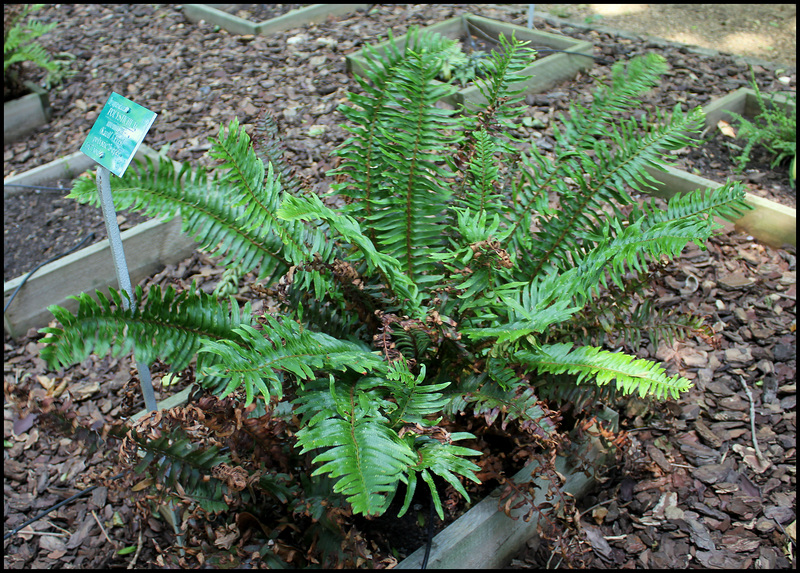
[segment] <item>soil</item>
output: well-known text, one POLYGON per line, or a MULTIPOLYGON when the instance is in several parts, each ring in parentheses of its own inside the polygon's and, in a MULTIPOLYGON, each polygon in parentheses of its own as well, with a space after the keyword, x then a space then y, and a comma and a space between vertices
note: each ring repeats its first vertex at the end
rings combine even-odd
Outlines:
MULTIPOLYGON (((562 562, 587 567, 771 567, 793 567, 796 476, 795 330, 796 262, 794 250, 771 249, 729 230, 702 252, 691 247, 665 271, 649 293, 660 304, 707 316, 716 333, 714 341, 692 340, 657 347, 643 343, 639 355, 664 360, 669 371, 692 378, 696 387, 680 400, 651 412, 634 401, 620 405, 629 440, 603 486, 580 503, 577 526, 562 537, 575 542, 562 562), (770 464, 765 470, 752 455, 757 441, 770 464), (740 379, 752 394, 753 407, 740 379)), ((264 107, 278 115, 290 161, 315 192, 328 190, 324 173, 332 167, 329 151, 345 139, 336 105, 358 86, 345 72, 343 56, 391 28, 399 36, 412 24, 426 25, 462 13, 466 8, 436 5, 375 6, 368 12, 264 38, 241 37, 187 22, 175 6, 120 5, 96 6, 56 5, 41 9, 42 20, 63 23, 41 41, 49 48, 76 54, 78 73, 53 94, 54 120, 24 141, 4 147, 4 176, 41 165, 78 149, 112 89, 160 113, 145 143, 154 148, 171 143, 170 157, 208 164, 206 139, 235 116, 252 125, 264 107), (324 127, 322 137, 308 134, 311 126, 324 127)), ((83 487, 81 475, 111 466, 114 447, 90 453, 85 445, 39 427, 27 408, 32 397, 70 396, 82 420, 112 421, 142 409, 134 366, 129 357, 92 359, 61 373, 48 372, 38 355, 38 335, 4 341, 5 439, 4 523, 6 531, 83 487)), ((176 542, 161 519, 135 520, 127 493, 101 486, 92 495, 65 506, 5 542, 5 568, 155 566, 162 551, 176 542), (123 547, 137 548, 134 554, 118 555, 123 547)), ((530 115, 547 126, 520 130, 543 147, 548 144, 550 121, 572 101, 583 101, 614 61, 657 49, 673 69, 648 102, 669 110, 678 102, 697 107, 749 83, 749 65, 736 55, 700 54, 688 48, 536 20, 537 29, 593 40, 598 57, 592 72, 529 100, 530 115)), ((158 273, 149 283, 212 288, 222 273, 201 254, 158 273)), ((771 61, 752 66, 761 90, 795 92, 794 43, 771 61)), ((551 542, 533 539, 513 567, 555 565, 551 542)), ((470 5, 470 12, 525 25, 527 6, 470 5)), ((706 165, 700 156, 685 166, 713 179, 707 170, 725 174, 720 147, 706 165)), ((785 203, 792 194, 761 186, 766 177, 747 182, 749 190, 785 203)), ((786 5, 728 5, 730 23, 736 14, 786 5)), ((373 566, 391 565, 394 559, 387 548, 373 550, 373 566)), ((713 31, 718 12, 709 9, 710 21, 697 32, 713 31)), ((770 16, 758 15, 763 23, 788 14, 781 7, 770 16)), ((32 228, 44 229, 51 214, 40 210, 42 217, 32 228)), ((21 258, 39 259, 39 251, 24 251, 21 258)), ((158 399, 173 393, 159 388, 158 399)))
MULTIPOLYGON (((22 193, 4 198, 4 279, 9 280, 27 273, 40 263, 69 251, 86 240, 84 247, 105 239, 108 234, 101 209, 66 198, 72 185, 70 181, 51 181, 39 186, 27 188, 22 193), (93 233, 93 239, 86 236, 93 233)), ((121 232, 149 220, 147 216, 128 210, 117 211, 117 221, 121 232)))

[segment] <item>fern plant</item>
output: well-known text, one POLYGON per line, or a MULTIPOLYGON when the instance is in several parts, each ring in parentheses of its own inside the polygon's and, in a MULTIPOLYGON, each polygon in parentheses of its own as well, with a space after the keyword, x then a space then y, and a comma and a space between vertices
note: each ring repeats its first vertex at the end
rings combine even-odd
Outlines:
POLYGON ((58 25, 54 23, 45 25, 35 20, 27 19, 31 13, 42 8, 42 4, 32 5, 4 5, 4 100, 13 98, 24 92, 22 62, 30 62, 48 72, 45 79, 48 89, 68 74, 64 69, 67 64, 61 60, 54 58, 35 40, 54 28, 58 25))
MULTIPOLYGON (((131 310, 124 310, 120 292, 95 300, 83 293, 76 315, 53 306, 60 325, 44 329, 42 357, 54 367, 76 364, 92 352, 133 353, 145 363, 158 359, 180 370, 195 357, 197 382, 219 397, 237 395, 267 411, 279 406, 301 426, 295 437, 298 450, 313 455, 314 475, 329 477, 357 514, 383 514, 401 484, 405 484, 404 513, 421 479, 428 486, 440 517, 443 512, 436 481, 450 485, 466 498, 465 480, 476 481, 475 451, 458 444, 471 435, 445 431, 442 418, 468 412, 494 423, 516 423, 536 441, 550 448, 558 436, 558 401, 543 402, 548 389, 569 387, 573 393, 549 392, 554 400, 600 395, 607 387, 660 399, 675 398, 691 384, 653 362, 597 346, 574 344, 573 328, 610 284, 622 287, 627 273, 645 271, 650 261, 677 256, 690 240, 702 245, 718 228, 713 216, 731 218, 747 209, 741 184, 732 182, 708 193, 674 197, 664 210, 651 203, 637 205, 626 189, 647 190, 646 166, 662 166, 664 154, 694 142, 686 133, 699 131, 701 111, 658 113, 650 123, 619 119, 619 113, 640 105, 637 97, 656 85, 666 63, 658 54, 615 65, 610 83, 599 88, 590 107, 573 106, 559 133, 556 153, 519 152, 515 131, 521 99, 511 88, 535 54, 522 42, 503 38, 480 87, 488 103, 458 110, 441 109, 435 102, 458 88, 433 81, 454 41, 436 35, 423 37, 412 31, 410 43, 380 56, 366 49, 370 70, 341 110, 350 136, 337 151, 331 197, 317 197, 294 179, 275 139, 253 142, 235 119, 213 139, 210 155, 220 161, 214 175, 186 164, 177 172, 168 160, 144 165, 111 182, 116 204, 158 216, 181 216, 183 230, 235 274, 257 273, 259 284, 252 287, 281 303, 278 316, 254 316, 230 298, 196 292, 137 288, 131 310), (333 210, 327 200, 342 197, 344 206, 333 210)), ((97 202, 92 176, 77 182, 70 196, 84 202, 97 202)), ((278 133, 269 114, 257 132, 263 137, 278 133)))
POLYGON ((754 147, 759 144, 773 155, 772 168, 774 168, 786 158, 796 158, 796 96, 790 96, 785 103, 776 102, 774 96, 764 96, 759 89, 753 76, 751 80, 751 86, 755 93, 760 111, 751 121, 736 112, 728 112, 739 124, 739 130, 738 137, 746 140, 746 144, 736 159, 737 167, 737 172, 742 172, 750 160, 750 156, 754 147))

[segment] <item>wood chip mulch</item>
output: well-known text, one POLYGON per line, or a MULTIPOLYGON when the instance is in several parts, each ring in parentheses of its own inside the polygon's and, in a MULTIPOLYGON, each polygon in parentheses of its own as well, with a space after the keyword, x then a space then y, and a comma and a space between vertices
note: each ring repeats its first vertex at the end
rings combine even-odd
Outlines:
MULTIPOLYGON (((567 560, 551 551, 548 541, 536 538, 511 564, 517 568, 564 565, 604 568, 787 568, 796 566, 796 260, 794 248, 773 249, 729 228, 703 251, 692 247, 669 266, 648 294, 660 304, 704 316, 716 335, 657 347, 643 343, 638 353, 664 361, 670 371, 691 378, 695 387, 678 401, 653 411, 634 399, 622 407, 622 427, 629 432, 630 444, 609 471, 606 483, 580 502, 580 533, 567 560)), ((78 73, 54 94, 55 119, 28 140, 4 146, 4 175, 22 172, 77 150, 112 89, 160 113, 145 143, 156 149, 170 143, 170 157, 206 163, 207 138, 235 116, 252 125, 264 107, 277 114, 289 150, 288 159, 316 192, 327 191, 330 151, 346 137, 336 105, 358 86, 345 70, 343 57, 391 27, 397 35, 413 24, 427 25, 466 11, 466 6, 420 5, 376 5, 374 10, 265 38, 246 38, 188 22, 174 5, 53 5, 42 8, 42 20, 62 22, 43 42, 48 48, 76 55, 78 73)), ((87 476, 111 466, 114 444, 86 444, 42 427, 28 406, 35 399, 71 400, 81 419, 101 424, 132 415, 143 407, 130 357, 90 359, 63 372, 50 372, 38 356, 37 334, 18 340, 4 338, 4 531, 93 483, 87 476)), ((150 567, 175 538, 161 519, 134 520, 129 498, 102 486, 86 497, 60 508, 3 543, 5 568, 150 567)), ((693 72, 669 76, 649 102, 670 110, 678 100, 695 107, 749 83, 749 66, 731 55, 699 56, 689 49, 536 23, 540 29, 593 40, 598 56, 591 75, 605 76, 612 61, 657 49, 673 66, 693 72)), ((151 282, 188 286, 194 280, 210 292, 222 272, 201 254, 161 271, 151 282)), ((529 100, 532 117, 546 124, 573 98, 591 94, 590 73, 551 91, 565 96, 529 100)), ((796 70, 782 70, 791 83, 779 82, 775 64, 755 67, 760 88, 770 91, 795 91, 796 70)), ((526 6, 471 5, 471 12, 526 25, 526 6)), ((778 200, 793 196, 793 189, 775 190, 757 175, 745 181, 752 192, 778 200)), ((157 383, 166 370, 156 365, 153 378, 157 383)), ((159 388, 159 400, 175 392, 159 388)))

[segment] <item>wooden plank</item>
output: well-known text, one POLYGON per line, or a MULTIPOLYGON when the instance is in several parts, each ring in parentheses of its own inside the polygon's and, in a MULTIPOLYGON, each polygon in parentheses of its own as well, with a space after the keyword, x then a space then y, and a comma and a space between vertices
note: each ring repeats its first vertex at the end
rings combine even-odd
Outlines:
MULTIPOLYGON (((537 531, 538 514, 526 523, 520 518, 529 508, 524 506, 510 512, 515 519, 498 510, 499 488, 434 537, 427 565, 428 569, 503 569, 537 531)), ((595 476, 588 476, 582 471, 576 471, 565 456, 559 456, 556 462, 556 470, 567 478, 562 490, 571 494, 578 499, 589 491, 596 481, 595 476)), ((593 460, 593 467, 601 468, 610 454, 597 436, 590 438, 586 459, 593 460)), ((397 569, 421 569, 425 551, 424 545, 397 565, 397 569)), ((531 473, 539 465, 533 461, 512 478, 516 483, 529 482, 531 473)), ((533 503, 539 504, 545 501, 548 484, 547 480, 540 478, 535 480, 538 487, 533 503)), ((611 428, 618 428, 618 415, 607 408, 599 417, 611 422, 611 428)))
MULTIPOLYGON (((19 291, 4 316, 5 330, 13 337, 23 336, 31 328, 45 327, 53 317, 46 307, 53 304, 65 307, 74 312, 78 307, 77 302, 67 297, 84 292, 93 293, 96 288, 108 293, 107 286, 118 287, 109 244, 107 239, 44 266, 35 273, 19 291)), ((158 271, 168 264, 177 262, 191 255, 195 248, 195 243, 180 232, 180 219, 176 218, 168 222, 160 220, 149 221, 126 231, 121 234, 132 283, 135 284, 158 271)), ((4 284, 4 304, 24 278, 20 276, 4 284)))
POLYGON ((268 35, 314 23, 324 22, 329 16, 338 16, 354 12, 359 9, 367 9, 370 4, 316 4, 296 9, 277 17, 265 21, 255 22, 244 19, 224 11, 224 8, 238 5, 214 4, 186 4, 183 8, 185 17, 194 23, 202 20, 208 23, 217 25, 231 33, 242 35, 268 35))
POLYGON ((198 22, 202 20, 207 23, 217 25, 230 33, 240 35, 256 35, 256 23, 250 22, 234 15, 228 13, 223 10, 224 4, 211 4, 207 5, 199 4, 184 4, 183 11, 185 17, 192 22, 198 22))
MULTIPOLYGON (((464 33, 463 17, 486 34, 496 39, 501 32, 509 39, 513 34, 519 40, 530 40, 532 46, 544 47, 561 50, 567 50, 574 53, 592 54, 594 48, 591 43, 536 30, 532 30, 516 25, 469 14, 460 16, 423 28, 421 32, 435 32, 452 39, 459 39, 464 33)), ((534 76, 526 81, 513 84, 510 89, 524 89, 523 94, 539 93, 562 81, 574 78, 579 71, 591 68, 593 64, 592 58, 561 53, 554 54, 544 52, 530 65, 519 73, 534 76)), ((454 107, 467 102, 482 103, 486 101, 477 86, 471 86, 460 90, 451 96, 441 99, 454 107)), ((347 68, 350 73, 363 76, 367 67, 366 60, 360 51, 346 56, 347 68)), ((379 54, 385 54, 390 43, 386 41, 371 47, 379 54)), ((396 45, 400 48, 404 47, 408 40, 408 35, 403 35, 395 39, 396 45)))
POLYGON ((735 222, 736 228, 775 248, 785 248, 790 245, 796 248, 796 209, 791 208, 757 196, 747 193, 746 201, 756 209, 747 213, 735 222))
POLYGON ((745 110, 747 88, 741 88, 723 97, 713 101, 702 108, 705 115, 705 125, 715 129, 719 120, 731 121, 732 117, 726 112, 731 111, 740 114, 744 114, 745 110))
MULTIPOLYGON (((734 112, 750 120, 762 112, 754 91, 749 88, 741 88, 723 97, 715 100, 702 108, 705 114, 705 127, 714 129, 719 120, 731 121, 735 118, 727 112, 734 112)), ((774 93, 768 98, 764 96, 765 105, 769 105, 771 100, 776 105, 788 108, 794 108, 796 104, 780 93, 774 93)))
POLYGON ((301 9, 294 10, 286 14, 262 23, 258 24, 256 33, 260 35, 267 35, 295 28, 298 28, 308 24, 321 23, 325 22, 329 16, 340 16, 352 13, 359 9, 367 9, 372 5, 368 4, 314 4, 301 9))
MULTIPOLYGON (((796 209, 791 208, 746 192, 746 201, 755 208, 736 221, 734 221, 736 228, 775 248, 781 248, 787 245, 796 246, 796 209)), ((666 167, 664 172, 647 166, 646 171, 657 180, 655 187, 649 194, 667 199, 679 192, 683 194, 717 188, 720 184, 687 172, 670 167, 666 167)))
POLYGON ((8 102, 4 103, 4 145, 16 141, 50 121, 52 112, 49 102, 49 92, 33 82, 25 81, 24 84, 31 93, 8 102))

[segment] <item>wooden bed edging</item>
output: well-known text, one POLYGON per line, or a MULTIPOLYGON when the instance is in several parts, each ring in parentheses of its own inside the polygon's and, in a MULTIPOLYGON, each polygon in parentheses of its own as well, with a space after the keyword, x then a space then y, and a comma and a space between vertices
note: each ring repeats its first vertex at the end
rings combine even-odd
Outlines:
MULTIPOLYGON (((118 287, 109 244, 106 239, 46 265, 37 270, 18 292, 4 316, 4 329, 12 337, 22 337, 32 328, 43 328, 53 318, 47 307, 54 304, 76 311, 79 303, 67 297, 84 292, 93 293, 97 288, 107 294, 109 286, 118 287)), ((134 285, 169 264, 177 263, 191 255, 196 246, 194 241, 182 233, 180 218, 176 217, 168 222, 159 220, 148 221, 121 233, 131 280, 134 285)), ((53 178, 74 178, 93 166, 94 162, 82 153, 78 152, 40 167, 4 180, 4 185, 9 183, 36 185, 53 178)), ((23 279, 26 274, 4 283, 4 305, 23 279)), ((136 156, 141 161, 145 155, 156 156, 156 151, 142 145, 136 156)), ((21 193, 19 188, 4 188, 4 196, 21 193)))
POLYGON ((203 20, 208 23, 217 25, 231 33, 242 35, 268 35, 314 23, 324 22, 330 16, 339 16, 351 13, 359 9, 367 9, 370 4, 315 4, 293 10, 280 16, 261 22, 253 22, 225 12, 222 8, 226 4, 185 4, 183 8, 184 15, 192 22, 203 20))
MULTIPOLYGON (((506 567, 512 558, 518 554, 528 540, 537 533, 538 514, 527 523, 520 518, 528 509, 528 505, 512 510, 511 514, 520 519, 514 520, 498 509, 499 488, 434 537, 427 565, 428 569, 494 569, 506 567)), ((556 470, 567 478, 561 489, 578 499, 590 491, 596 481, 595 477, 574 468, 566 456, 559 456, 556 462, 556 470)), ((595 461, 593 467, 600 470, 612 454, 601 442, 600 437, 592 437, 586 446, 589 452, 587 457, 595 461)), ((398 564, 396 569, 420 569, 425 551, 424 545, 398 564)), ((538 466, 538 462, 531 462, 512 478, 517 483, 528 481, 532 470, 538 466)), ((618 414, 607 408, 597 417, 609 422, 613 431, 618 429, 618 414)), ((536 505, 544 501, 548 482, 542 478, 534 480, 539 487, 535 499, 536 505)))
MULTIPOLYGON (((526 28, 522 26, 469 14, 464 14, 420 29, 420 33, 437 33, 452 39, 457 39, 462 35, 464 27, 463 18, 487 35, 496 37, 502 32, 509 40, 513 32, 517 40, 531 40, 531 47, 536 47, 563 50, 570 53, 545 53, 519 74, 534 74, 528 80, 510 85, 510 89, 524 89, 523 94, 543 92, 563 80, 574 78, 580 70, 592 69, 593 63, 592 58, 575 54, 593 54, 593 46, 590 42, 577 40, 569 37, 526 28)), ((441 100, 454 106, 468 102, 477 103, 485 103, 485 99, 477 86, 473 85, 463 89, 441 100)), ((363 76, 367 67, 367 62, 362 54, 363 49, 346 56, 347 70, 351 73, 363 76)), ((385 51, 390 42, 386 41, 372 46, 378 54, 385 51)), ((399 47, 405 46, 408 38, 407 34, 395 38, 395 44, 399 47)))

